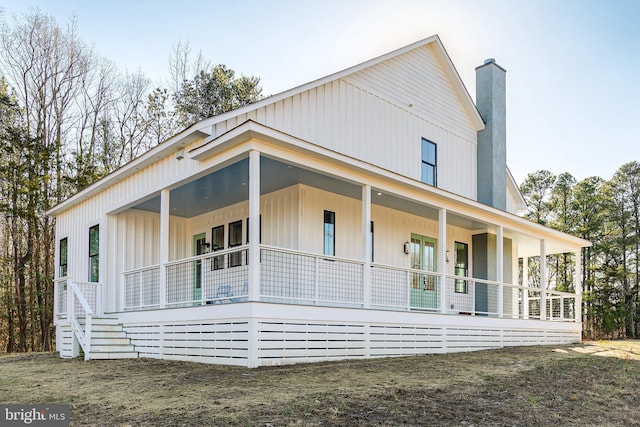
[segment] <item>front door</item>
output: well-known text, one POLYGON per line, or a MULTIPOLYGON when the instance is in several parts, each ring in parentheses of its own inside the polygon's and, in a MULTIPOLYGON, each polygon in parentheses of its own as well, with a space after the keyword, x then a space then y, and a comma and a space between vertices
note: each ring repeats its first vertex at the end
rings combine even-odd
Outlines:
MULTIPOLYGON (((202 260, 199 259, 195 261, 194 273, 193 298, 194 301, 201 301, 202 283, 202 260)), ((193 236, 194 247, 193 252, 195 256, 204 254, 205 252, 206 233, 202 233, 193 236)))
MULTIPOLYGON (((411 308, 422 309, 437 309, 438 300, 437 295, 437 280, 435 275, 423 274, 413 272, 411 279, 411 308)), ((436 272, 436 253, 437 243, 436 239, 418 235, 413 233, 411 236, 411 269, 436 272)))

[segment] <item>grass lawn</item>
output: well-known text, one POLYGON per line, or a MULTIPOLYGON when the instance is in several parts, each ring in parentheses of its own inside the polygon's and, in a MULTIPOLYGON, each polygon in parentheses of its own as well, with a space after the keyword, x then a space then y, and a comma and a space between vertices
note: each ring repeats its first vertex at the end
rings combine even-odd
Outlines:
POLYGON ((71 405, 72 425, 139 426, 198 426, 202 425, 295 426, 409 425, 460 426, 584 426, 599 425, 640 426, 640 341, 603 341, 575 345, 513 348, 480 352, 310 364, 252 369, 146 359, 83 362, 79 359, 61 359, 51 353, 11 355, 0 356, 0 402, 29 404, 66 403, 71 405))

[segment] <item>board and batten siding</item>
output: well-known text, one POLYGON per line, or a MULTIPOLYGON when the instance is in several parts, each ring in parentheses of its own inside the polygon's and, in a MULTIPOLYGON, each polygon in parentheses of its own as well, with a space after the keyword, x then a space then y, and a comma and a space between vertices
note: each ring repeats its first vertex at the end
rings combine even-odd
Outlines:
MULTIPOLYGON (((298 249, 298 209, 299 191, 298 186, 292 186, 262 196, 260 209, 262 226, 261 234, 263 244, 294 249, 298 249)), ((242 228, 242 242, 247 243, 248 200, 197 216, 189 220, 190 224, 190 237, 205 232, 207 241, 211 241, 212 236, 211 231, 213 227, 224 225, 225 237, 225 249, 228 245, 229 223, 239 220, 243 221, 242 228)), ((188 240, 187 247, 193 247, 192 240, 188 240)))
POLYGON ((68 251, 67 263, 67 276, 78 282, 88 281, 89 277, 89 228, 98 225, 100 228, 99 253, 104 254, 107 247, 106 237, 107 223, 107 217, 104 213, 100 211, 100 207, 95 202, 98 197, 94 196, 86 201, 83 205, 84 209, 74 209, 66 212, 56 217, 56 277, 59 277, 59 245, 61 239, 66 238, 68 251))
POLYGON ((213 125, 206 130, 219 136, 247 120, 252 120, 310 142, 417 180, 421 180, 421 138, 424 137, 438 144, 438 187, 472 199, 476 198, 476 171, 477 133, 453 87, 431 47, 426 47, 404 54, 345 77, 310 89, 213 125))
MULTIPOLYGON (((336 213, 336 257, 362 260, 361 217, 361 200, 338 195, 311 187, 300 185, 300 250, 315 253, 323 253, 323 213, 325 209, 336 213)), ((404 242, 409 241, 412 233, 438 239, 438 222, 432 220, 375 204, 375 196, 371 211, 371 219, 374 223, 374 263, 410 268, 410 257, 403 252, 404 242)), ((467 243, 471 252, 472 232, 448 224, 446 249, 453 253, 455 241, 467 243)), ((447 264, 447 274, 453 274, 453 261, 447 264)))

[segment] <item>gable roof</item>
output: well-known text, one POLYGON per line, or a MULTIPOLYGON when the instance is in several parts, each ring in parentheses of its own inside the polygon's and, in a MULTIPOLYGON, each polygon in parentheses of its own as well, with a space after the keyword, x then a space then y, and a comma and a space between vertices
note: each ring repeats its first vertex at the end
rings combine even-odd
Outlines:
POLYGON ((217 136, 209 135, 208 128, 213 125, 301 93, 321 86, 327 83, 337 80, 401 55, 405 53, 431 44, 438 59, 442 64, 444 72, 451 82, 454 91, 460 99, 464 109, 477 132, 486 126, 438 35, 434 35, 424 39, 348 68, 296 87, 268 97, 254 103, 197 122, 128 163, 62 202, 45 213, 49 215, 54 215, 67 209, 94 195, 156 161, 184 147, 190 143, 200 138, 205 137, 204 145, 217 136))
POLYGON ((243 114, 281 100, 321 86, 330 82, 335 81, 403 54, 427 45, 432 45, 438 58, 442 62, 445 73, 452 83, 454 90, 459 97, 476 130, 482 130, 485 126, 484 122, 453 63, 437 34, 424 39, 348 68, 268 97, 243 107, 206 119, 196 124, 205 126, 224 121, 237 115, 243 114))

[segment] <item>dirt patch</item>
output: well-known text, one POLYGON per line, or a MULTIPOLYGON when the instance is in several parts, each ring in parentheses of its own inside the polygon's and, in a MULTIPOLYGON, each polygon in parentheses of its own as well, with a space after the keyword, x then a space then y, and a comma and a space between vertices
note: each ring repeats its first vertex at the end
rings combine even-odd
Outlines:
POLYGON ((0 401, 4 403, 67 403, 71 405, 72 425, 147 426, 247 425, 252 426, 414 425, 471 426, 640 425, 640 341, 616 341, 552 347, 526 347, 468 353, 325 363, 253 369, 147 359, 85 362, 79 359, 61 359, 50 353, 1 356, 0 361, 0 401))

